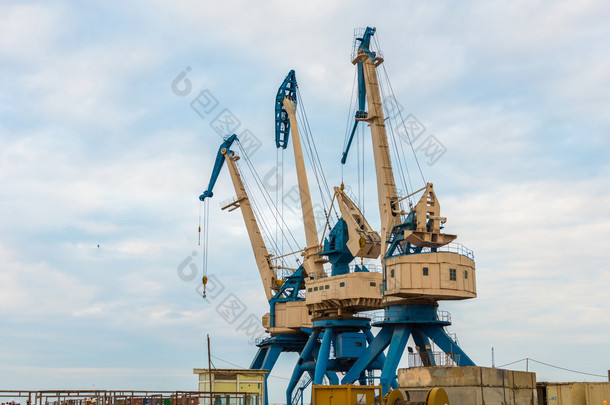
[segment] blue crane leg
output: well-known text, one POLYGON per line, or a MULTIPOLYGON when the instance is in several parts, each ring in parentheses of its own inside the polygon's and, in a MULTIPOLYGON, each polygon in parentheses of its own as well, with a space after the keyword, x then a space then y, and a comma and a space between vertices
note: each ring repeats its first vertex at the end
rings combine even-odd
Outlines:
POLYGON ((305 371, 301 364, 313 359, 312 354, 314 347, 317 342, 319 332, 314 330, 310 336, 303 350, 295 367, 287 388, 286 393, 287 404, 292 404, 292 394, 300 379, 304 371, 305 371))
POLYGON ((315 371, 314 382, 315 385, 319 385, 323 383, 323 378, 326 373, 328 361, 330 354, 330 348, 332 339, 334 334, 332 329, 328 328, 324 331, 324 335, 317 358, 315 371))
POLYGON ((259 369, 263 369, 262 366, 263 363, 268 351, 268 347, 259 347, 259 348, 249 368, 254 370, 259 369))
POLYGON ((360 375, 359 380, 359 384, 362 385, 366 385, 367 383, 366 372, 362 372, 360 375))
POLYGON ((421 359, 424 366, 434 366, 435 362, 433 354, 427 348, 430 344, 428 337, 418 328, 414 328, 411 332, 413 338, 416 345, 419 349, 419 354, 421 359))
POLYGON ((283 349, 281 345, 271 345, 268 350, 263 362, 261 369, 271 371, 273 368, 277 360, 283 349))
MULTIPOLYGON (((371 329, 363 329, 363 332, 366 336, 368 346, 369 345, 373 342, 374 338, 374 336, 370 330, 371 329)), ((381 364, 385 363, 385 358, 386 360, 385 354, 382 353, 377 356, 377 357, 381 364)))
POLYGON ((398 365, 403 353, 410 334, 410 327, 404 324, 399 324, 394 327, 393 334, 389 347, 385 364, 382 370, 380 381, 380 385, 382 386, 382 395, 386 395, 389 391, 392 385, 392 381, 396 380, 396 372, 398 365))
POLYGON ((280 345, 272 344, 265 348, 260 348, 256 356, 251 365, 250 369, 257 369, 268 370, 268 373, 265 374, 265 400, 264 405, 268 405, 268 377, 282 351, 282 346, 280 345))
POLYGON ((475 364, 457 344, 449 337, 441 326, 425 325, 427 326, 422 327, 424 333, 428 335, 441 350, 450 355, 455 363, 459 366, 475 366, 475 364))
POLYGON ((361 373, 367 369, 383 352, 390 343, 393 332, 393 327, 385 325, 373 340, 367 347, 363 353, 345 375, 341 381, 342 384, 350 384, 355 382, 359 378, 361 373))
MULTIPOLYGON (((372 362, 367 368, 380 369, 384 366, 386 359, 385 353, 384 355, 382 351, 377 357, 376 361, 372 362)), ((371 329, 364 329, 363 332, 366 336, 367 340, 367 344, 370 345, 374 339, 374 336, 370 330, 371 329)), ((393 389, 398 389, 398 385, 396 380, 392 380, 392 384, 391 384, 393 389)))
POLYGON ((336 372, 328 370, 326 371, 326 375, 329 380, 331 385, 339 385, 339 380, 337 375, 336 372))

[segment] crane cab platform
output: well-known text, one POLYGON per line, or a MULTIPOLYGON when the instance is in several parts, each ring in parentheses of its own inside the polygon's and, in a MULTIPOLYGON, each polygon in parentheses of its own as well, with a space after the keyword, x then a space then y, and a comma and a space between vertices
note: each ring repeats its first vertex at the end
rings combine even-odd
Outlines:
POLYGON ((382 302, 383 274, 378 272, 353 272, 336 276, 310 279, 307 284, 306 304, 310 311, 319 312, 331 310, 340 310, 344 312, 351 313, 377 309, 381 308, 382 302))
POLYGON ((397 256, 386 258, 385 266, 386 296, 406 298, 421 298, 437 300, 462 300, 476 297, 476 286, 475 263, 473 259, 472 252, 462 247, 461 253, 445 251, 430 252, 397 256))
POLYGON ((302 328, 312 328, 311 317, 304 301, 290 301, 288 302, 278 302, 274 304, 274 313, 273 317, 270 313, 265 314, 262 319, 262 325, 270 334, 286 334, 300 332, 302 328))

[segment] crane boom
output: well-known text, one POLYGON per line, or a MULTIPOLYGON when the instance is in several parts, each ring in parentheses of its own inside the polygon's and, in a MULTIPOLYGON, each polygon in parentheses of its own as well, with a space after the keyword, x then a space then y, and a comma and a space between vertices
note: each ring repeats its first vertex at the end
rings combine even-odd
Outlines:
POLYGON ((306 240, 306 247, 303 254, 304 258, 304 266, 307 273, 319 277, 324 277, 323 261, 318 254, 318 235, 305 165, 296 114, 297 86, 295 71, 291 69, 279 89, 276 98, 276 147, 285 149, 288 143, 289 131, 293 138, 293 149, 295 161, 306 240))
POLYGON ((207 188, 199 198, 201 202, 205 200, 205 199, 213 196, 213 190, 221 170, 224 163, 225 159, 221 152, 223 149, 229 150, 229 149, 237 138, 238 137, 234 134, 230 136, 225 138, 223 142, 220 146, 216 157, 215 162, 209 184, 207 188))
POLYGON ((213 195, 213 188, 224 162, 226 161, 236 194, 236 198, 221 209, 229 208, 231 211, 237 208, 241 208, 242 215, 245 223, 267 299, 271 299, 278 290, 275 273, 271 264, 270 257, 258 225, 254 212, 252 208, 236 162, 239 158, 229 148, 236 139, 238 142, 237 135, 232 135, 221 144, 218 152, 210 183, 207 190, 199 197, 201 201, 213 195))
POLYGON ((307 272, 312 275, 323 276, 324 272, 323 265, 318 254, 318 235, 308 181, 303 156, 296 116, 296 103, 288 98, 284 98, 283 104, 290 120, 290 129, 293 139, 293 147, 298 180, 301 204, 306 240, 306 247, 304 253, 304 265, 307 272))
POLYGON ((368 116, 360 119, 368 121, 371 129, 372 141, 376 173, 381 224, 381 251, 385 254, 388 237, 399 209, 397 192, 393 172, 385 125, 384 116, 377 75, 376 68, 383 60, 370 51, 367 46, 359 49, 357 57, 351 62, 355 64, 362 63, 363 74, 368 106, 368 116))

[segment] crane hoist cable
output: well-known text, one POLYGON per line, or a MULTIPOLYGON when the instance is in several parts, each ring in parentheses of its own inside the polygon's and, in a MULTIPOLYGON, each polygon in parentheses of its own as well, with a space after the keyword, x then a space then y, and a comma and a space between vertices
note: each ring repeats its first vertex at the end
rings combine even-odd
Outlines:
POLYGON ((198 226, 198 241, 197 245, 200 246, 201 244, 201 235, 202 211, 202 206, 201 201, 199 205, 198 226))
MULTIPOLYGON (((304 146, 313 169, 321 199, 321 201, 325 216, 332 211, 332 205, 329 207, 326 203, 332 199, 332 196, 326 178, 312 133, 307 114, 306 115, 304 104, 299 90, 297 86, 298 110, 300 117, 299 121, 303 123, 302 128, 304 136, 305 142, 304 146)), ((335 217, 338 219, 340 215, 338 213, 335 208, 335 217)))
POLYGON ((326 201, 330 201, 332 197, 330 191, 319 156, 315 142, 313 138, 307 114, 306 113, 300 92, 297 87, 298 108, 300 113, 304 137, 306 142, 305 147, 312 166, 320 194, 321 200, 324 207, 326 210, 326 201))
MULTIPOLYGON (((397 137, 392 124, 392 120, 386 120, 386 126, 390 149, 393 154, 392 160, 396 162, 398 179, 401 183, 402 191, 405 195, 410 193, 405 176, 405 171, 408 176, 408 165, 404 162, 399 149, 399 143, 402 145, 401 141, 396 139, 397 137)), ((389 100, 390 96, 384 85, 385 84, 383 80, 378 80, 380 93, 382 100, 389 100)))
MULTIPOLYGON (((412 152, 424 184, 427 184, 417 157, 413 144, 410 139, 408 132, 406 132, 406 127, 402 113, 402 112, 399 108, 398 111, 400 117, 400 121, 406 134, 408 138, 408 142, 411 147, 412 152)), ((392 97, 392 99, 396 104, 396 99, 395 94, 388 75, 385 64, 382 64, 382 67, 386 81, 387 81, 390 93, 392 97)), ((379 41, 377 35, 373 37, 376 47, 380 49, 379 41)))
POLYGON ((208 280, 207 274, 208 274, 207 267, 208 269, 208 253, 209 231, 209 201, 207 198, 206 200, 200 204, 200 224, 199 229, 201 232, 201 210, 202 212, 201 204, 203 205, 203 235, 202 258, 202 270, 203 298, 206 298, 206 288, 208 280))
MULTIPOLYGON (((273 238, 268 222, 261 208, 257 198, 255 196, 250 185, 250 183, 244 175, 240 168, 239 168, 243 183, 250 200, 253 212, 259 224, 260 224, 261 232, 267 244, 271 246, 276 252, 280 251, 280 245, 277 238, 273 238)), ((260 192, 260 188, 255 179, 255 183, 257 186, 257 188, 260 192)))
MULTIPOLYGON (((237 143, 243 158, 254 180, 255 184, 265 203, 270 211, 273 212, 279 213, 278 207, 274 203, 258 173, 252 163, 245 150, 238 139, 237 143)), ((290 250, 294 251, 298 250, 294 246, 299 246, 298 242, 286 224, 284 216, 280 215, 275 218, 286 228, 286 233, 283 233, 283 240, 285 240, 290 250), (289 234, 290 239, 287 238, 289 234)), ((256 208, 255 213, 258 212, 261 217, 263 217, 262 212, 259 206, 257 199, 253 198, 253 208, 256 208)), ((268 236, 272 239, 272 233, 268 230, 271 229, 267 226, 267 230, 268 236)), ((280 245, 276 239, 275 243, 279 249, 280 245)))
MULTIPOLYGON (((345 150, 347 145, 350 134, 350 125, 352 121, 355 114, 356 106, 354 101, 355 97, 354 98, 357 84, 357 69, 354 69, 354 73, 352 90, 345 128, 344 141, 343 150, 345 150)), ((341 164, 341 183, 344 183, 343 172, 344 166, 345 165, 341 164)))

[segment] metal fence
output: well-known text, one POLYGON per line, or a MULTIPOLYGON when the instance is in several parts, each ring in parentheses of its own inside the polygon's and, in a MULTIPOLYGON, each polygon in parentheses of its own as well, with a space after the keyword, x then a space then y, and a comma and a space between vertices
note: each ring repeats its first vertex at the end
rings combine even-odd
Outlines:
POLYGON ((2 390, 0 394, 0 403, 7 404, 13 403, 23 405, 149 405, 263 405, 262 396, 257 394, 228 392, 217 393, 190 391, 124 391, 90 390, 40 391, 16 390, 2 390))
MULTIPOLYGON (((456 253, 474 260, 474 252, 470 249, 460 243, 456 242, 453 242, 446 245, 436 248, 436 252, 445 252, 456 253)), ((432 248, 426 247, 419 253, 429 253, 433 251, 432 248)))
POLYGON ((432 365, 441 366, 457 366, 457 362, 459 362, 459 353, 431 352, 427 353, 427 357, 424 353, 423 355, 426 360, 425 362, 422 358, 422 354, 421 356, 420 353, 408 353, 408 363, 409 367, 420 367, 432 365))

